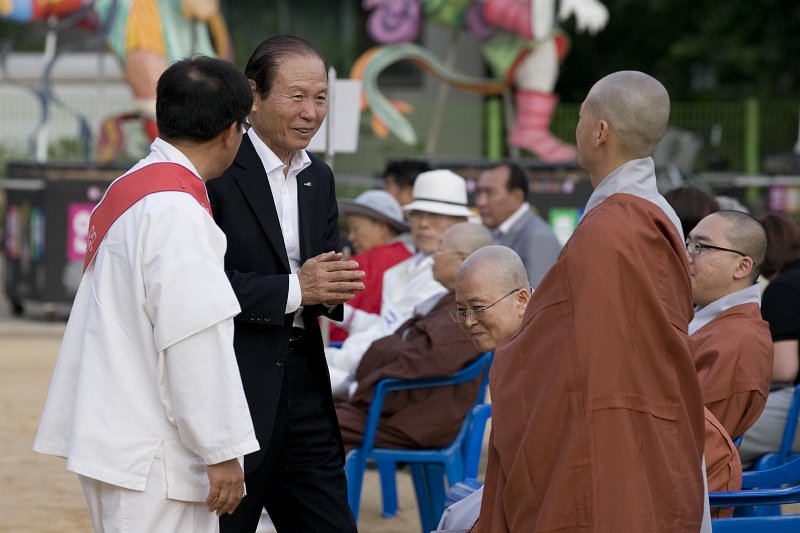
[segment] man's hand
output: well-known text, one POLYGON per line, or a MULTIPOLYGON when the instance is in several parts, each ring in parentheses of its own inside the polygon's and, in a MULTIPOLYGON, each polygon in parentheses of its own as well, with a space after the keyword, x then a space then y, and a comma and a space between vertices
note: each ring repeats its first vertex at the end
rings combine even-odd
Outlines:
POLYGON ((244 495, 244 475, 241 466, 236 458, 216 464, 207 466, 207 473, 210 484, 210 489, 206 502, 209 512, 215 512, 219 516, 226 513, 232 514, 240 503, 244 495))
POLYGON ((344 261, 341 253, 333 252, 326 252, 306 261, 297 272, 300 285, 303 305, 313 305, 322 303, 331 304, 338 304, 352 299, 356 291, 364 290, 364 284, 360 281, 365 275, 363 271, 358 270, 359 266, 357 262, 352 260, 344 261))

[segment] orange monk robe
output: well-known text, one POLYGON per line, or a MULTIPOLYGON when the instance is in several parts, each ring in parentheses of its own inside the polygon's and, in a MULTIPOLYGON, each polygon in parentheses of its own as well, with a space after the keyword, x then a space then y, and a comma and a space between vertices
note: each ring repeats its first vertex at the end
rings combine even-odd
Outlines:
POLYGON ((705 405, 720 422, 732 438, 740 437, 757 420, 764 408, 769 391, 772 375, 774 351, 768 324, 761 318, 760 307, 755 303, 744 303, 729 308, 699 329, 690 337, 694 353, 694 359, 701 387, 705 405))
MULTIPOLYGON (((708 409, 704 407, 705 423, 705 453, 707 480, 709 492, 730 491, 740 490, 742 485, 742 466, 738 451, 724 427, 708 409)), ((716 518, 725 518, 733 516, 733 508, 724 508, 722 509, 711 509, 711 517, 716 518)))
POLYGON ((474 530, 482 533, 579 531, 596 533, 699 532, 703 513, 704 489, 701 464, 704 436, 702 399, 688 343, 687 329, 692 313, 690 280, 684 242, 673 223, 658 206, 635 195, 614 193, 586 214, 552 269, 541 282, 525 314, 520 331, 497 349, 490 377, 493 406, 493 422, 485 486, 479 520, 474 530))

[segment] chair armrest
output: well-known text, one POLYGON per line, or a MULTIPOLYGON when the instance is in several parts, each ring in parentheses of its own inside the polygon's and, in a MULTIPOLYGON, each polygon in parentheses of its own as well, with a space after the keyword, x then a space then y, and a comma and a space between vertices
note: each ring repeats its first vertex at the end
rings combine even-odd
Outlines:
POLYGON ((800 485, 791 487, 774 489, 752 489, 740 491, 720 492, 713 492, 709 494, 710 507, 732 507, 758 505, 774 505, 800 502, 800 485))

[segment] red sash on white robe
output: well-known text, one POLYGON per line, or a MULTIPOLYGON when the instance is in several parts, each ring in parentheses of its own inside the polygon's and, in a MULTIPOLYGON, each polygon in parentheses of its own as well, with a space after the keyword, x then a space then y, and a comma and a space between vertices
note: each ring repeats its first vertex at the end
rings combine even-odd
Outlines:
POLYGON ((211 211, 204 182, 186 168, 176 163, 162 162, 151 164, 120 178, 111 185, 103 198, 93 211, 90 218, 84 267, 84 272, 93 259, 98 248, 112 224, 128 209, 147 195, 158 192, 172 191, 189 193, 211 216, 211 211))

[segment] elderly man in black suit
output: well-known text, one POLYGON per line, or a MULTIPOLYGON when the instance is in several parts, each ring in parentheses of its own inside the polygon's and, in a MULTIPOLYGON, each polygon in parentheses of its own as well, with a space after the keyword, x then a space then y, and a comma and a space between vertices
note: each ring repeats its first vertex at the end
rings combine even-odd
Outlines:
POLYGON ((318 320, 320 315, 341 319, 341 304, 363 288, 362 273, 355 261, 344 261, 335 250, 339 243, 338 214, 333 175, 329 167, 305 151, 327 112, 327 75, 323 58, 307 42, 295 37, 281 36, 268 39, 258 46, 244 69, 255 96, 249 119, 251 126, 232 165, 209 191, 214 217, 229 241, 224 264, 243 312, 235 318, 234 346, 260 450, 244 457, 247 494, 237 511, 220 519, 221 532, 255 532, 262 508, 266 509, 279 532, 356 532, 356 527, 347 503, 343 448, 332 397, 318 320))

